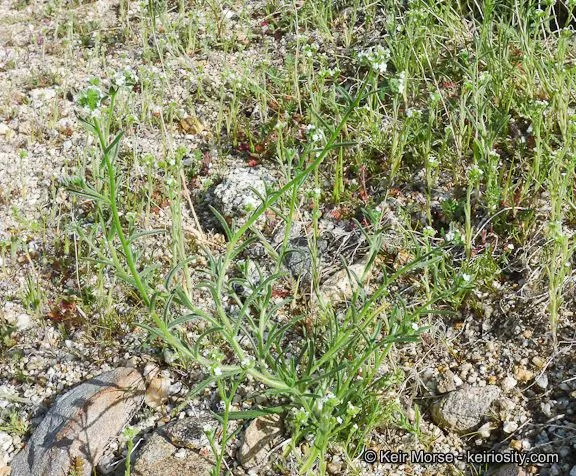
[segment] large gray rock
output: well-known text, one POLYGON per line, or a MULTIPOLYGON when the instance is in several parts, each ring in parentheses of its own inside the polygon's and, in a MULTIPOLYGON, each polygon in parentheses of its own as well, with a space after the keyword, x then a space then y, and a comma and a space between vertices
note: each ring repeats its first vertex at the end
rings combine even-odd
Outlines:
POLYGON ((109 442, 116 437, 142 403, 145 389, 144 379, 136 369, 123 367, 102 374, 74 388, 59 398, 33 433, 25 448, 14 459, 11 464, 13 476, 59 476, 69 474, 72 468, 82 468, 76 473, 85 476, 90 476, 93 470, 109 442))
POLYGON ((471 387, 467 386, 447 394, 433 404, 431 410, 432 418, 439 427, 459 433, 463 434, 474 430, 480 425, 490 412, 492 404, 500 397, 501 390, 496 386, 489 385, 484 387, 471 387))

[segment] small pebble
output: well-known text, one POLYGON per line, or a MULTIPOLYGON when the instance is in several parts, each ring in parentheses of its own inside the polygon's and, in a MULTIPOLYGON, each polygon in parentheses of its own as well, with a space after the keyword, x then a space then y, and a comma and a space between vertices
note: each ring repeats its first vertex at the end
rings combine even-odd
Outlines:
POLYGON ((516 379, 515 379, 511 376, 507 376, 502 380, 501 384, 501 388, 505 391, 503 392, 508 392, 514 388, 516 387, 517 383, 516 379))
POLYGON ((532 363, 538 368, 543 368, 545 364, 545 360, 541 357, 539 356, 534 356, 532 359, 532 363))
POLYGON ((506 433, 511 433, 515 432, 518 428, 518 424, 516 422, 512 421, 508 421, 504 423, 503 427, 503 431, 506 433))
POLYGON ((546 373, 544 373, 540 375, 535 379, 535 384, 540 388, 544 390, 545 389, 547 388, 548 384, 548 377, 546 373))

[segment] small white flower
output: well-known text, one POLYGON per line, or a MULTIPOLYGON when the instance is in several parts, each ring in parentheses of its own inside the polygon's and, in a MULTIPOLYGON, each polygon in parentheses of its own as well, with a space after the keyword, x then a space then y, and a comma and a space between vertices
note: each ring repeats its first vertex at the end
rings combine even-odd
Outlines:
POLYGON ((222 369, 219 367, 215 367, 213 370, 214 375, 217 376, 221 376, 222 374, 222 369))
POLYGON ((419 327, 417 323, 413 322, 411 325, 412 329, 416 331, 420 328, 419 327))
POLYGON ((470 282, 472 278, 472 276, 468 274, 464 273, 462 275, 462 279, 466 282, 470 282))
POLYGON ((343 419, 340 416, 336 417, 336 419, 337 423, 341 425, 343 423, 343 419))
POLYGON ((483 175, 483 171, 482 170, 479 166, 475 164, 469 169, 468 176, 471 181, 476 181, 480 179, 483 175))
POLYGON ((347 405, 347 414, 351 415, 355 415, 359 412, 359 408, 355 406, 349 401, 347 405))
POLYGON ((123 73, 121 72, 116 72, 113 77, 112 81, 114 85, 119 87, 124 85, 126 81, 126 79, 123 73))
POLYGON ((399 73, 397 85, 399 94, 403 94, 402 95, 406 93, 407 85, 406 71, 403 71, 399 73))
POLYGON ((309 124, 306 128, 307 133, 310 139, 313 143, 317 143, 322 141, 326 138, 323 131, 312 124, 309 124))
POLYGON ((248 356, 241 361, 241 366, 244 368, 250 367, 252 363, 254 360, 254 358, 250 356, 248 356))
POLYGON ((359 60, 369 66, 375 71, 380 74, 384 74, 387 70, 387 63, 390 58, 390 51, 382 46, 378 45, 365 50, 360 52, 358 55, 359 60))

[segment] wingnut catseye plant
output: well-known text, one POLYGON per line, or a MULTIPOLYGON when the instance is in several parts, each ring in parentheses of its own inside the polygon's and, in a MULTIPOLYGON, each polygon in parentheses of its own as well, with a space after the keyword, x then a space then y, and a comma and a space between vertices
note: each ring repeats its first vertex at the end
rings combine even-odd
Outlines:
MULTIPOLYGON (((228 242, 221 256, 204 249, 208 264, 201 286, 209 292, 212 301, 210 309, 199 309, 176 277, 184 270, 184 262, 180 263, 167 275, 163 289, 148 282, 136 259, 135 240, 141 235, 133 231, 128 236, 118 205, 117 164, 121 133, 110 139, 110 130, 118 88, 114 85, 104 95, 92 87, 83 94, 84 122, 99 143, 103 181, 99 190, 77 179, 67 183, 72 191, 94 201, 100 207, 105 244, 99 260, 111 267, 118 276, 133 286, 149 311, 151 323, 143 326, 171 346, 183 362, 194 361, 202 365, 209 375, 197 391, 216 381, 223 408, 221 419, 223 428, 220 449, 213 433, 208 434, 217 457, 217 472, 221 467, 225 453, 230 418, 247 418, 271 412, 284 413, 292 431, 290 448, 295 449, 304 438, 310 445, 300 468, 305 473, 316 467, 325 472, 325 455, 331 443, 344 442, 350 457, 357 456, 369 431, 384 418, 409 427, 397 402, 382 400, 386 391, 403 379, 400 371, 381 371, 393 344, 415 340, 421 330, 417 323, 420 315, 431 311, 431 301, 417 308, 389 304, 389 286, 399 276, 418 267, 426 266, 437 260, 435 253, 429 253, 391 276, 385 276, 382 283, 370 295, 359 287, 344 311, 327 308, 314 318, 315 324, 309 330, 300 330, 304 314, 283 322, 278 320, 279 311, 286 308, 290 300, 273 299, 272 290, 282 273, 266 276, 261 273, 255 282, 247 273, 232 276, 234 261, 258 239, 250 230, 261 215, 286 197, 296 197, 293 193, 312 175, 330 152, 346 145, 337 142, 346 121, 369 94, 361 87, 349 100, 338 125, 327 133, 320 150, 315 148, 319 139, 311 141, 310 162, 276 191, 262 198, 262 203, 238 229, 232 228, 221 218, 228 242), (239 386, 248 379, 263 384, 272 407, 243 412, 231 412, 231 402, 239 386), (196 341, 190 342, 182 331, 185 326, 202 320, 205 331, 196 341), (173 315, 176 308, 187 309, 184 315, 173 315)), ((382 243, 377 231, 368 237, 370 243, 366 271, 373 265, 382 243)), ((364 277, 350 274, 349 279, 361 283, 364 277)), ((279 270, 282 256, 276 255, 279 270)))

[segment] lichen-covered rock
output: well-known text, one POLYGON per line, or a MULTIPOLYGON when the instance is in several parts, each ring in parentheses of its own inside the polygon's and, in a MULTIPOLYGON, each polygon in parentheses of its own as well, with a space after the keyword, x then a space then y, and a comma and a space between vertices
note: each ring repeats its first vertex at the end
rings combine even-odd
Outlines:
POLYGON ((111 439, 116 437, 142 403, 145 387, 142 375, 134 368, 122 367, 102 374, 72 389, 59 398, 33 433, 25 448, 12 460, 12 474, 16 476, 59 476, 68 474, 72 467, 82 468, 80 472, 82 476, 90 475, 111 439))
POLYGON ((431 412, 432 418, 438 426, 447 430, 451 430, 461 434, 472 431, 477 428, 488 415, 492 405, 499 397, 501 392, 497 386, 491 385, 483 387, 471 387, 467 386, 447 394, 432 405, 431 412))
POLYGON ((262 202, 262 197, 266 196, 266 184, 271 181, 270 177, 261 169, 253 168, 237 168, 230 171, 221 183, 214 189, 213 194, 216 200, 214 206, 226 219, 234 219, 238 223, 243 223, 252 211, 256 210, 262 202))

